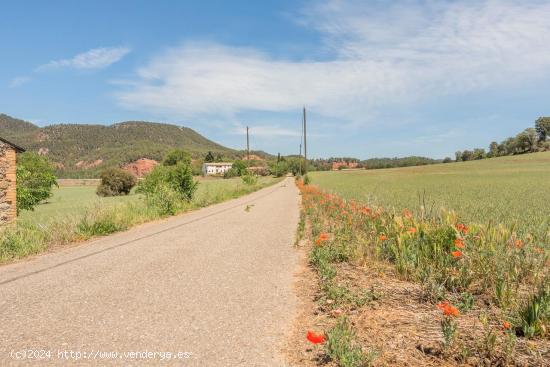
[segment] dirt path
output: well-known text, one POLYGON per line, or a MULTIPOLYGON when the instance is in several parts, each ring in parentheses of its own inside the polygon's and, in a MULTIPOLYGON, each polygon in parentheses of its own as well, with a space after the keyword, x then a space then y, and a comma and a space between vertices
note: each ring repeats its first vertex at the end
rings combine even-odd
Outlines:
POLYGON ((296 300, 292 290, 292 283, 298 255, 292 246, 299 217, 299 198, 297 189, 290 178, 283 182, 244 197, 158 223, 148 225, 59 252, 43 255, 29 261, 0 267, 0 365, 123 365, 230 366, 285 366, 280 350, 296 312, 296 300), (42 351, 34 356, 40 358, 15 360, 24 357, 24 350, 51 351, 51 357, 42 351))

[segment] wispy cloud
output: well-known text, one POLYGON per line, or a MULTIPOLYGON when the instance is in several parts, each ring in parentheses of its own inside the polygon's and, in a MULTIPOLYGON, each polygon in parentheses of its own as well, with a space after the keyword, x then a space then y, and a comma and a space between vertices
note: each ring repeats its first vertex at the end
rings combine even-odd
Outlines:
POLYGON ((19 77, 13 78, 9 84, 10 88, 16 88, 28 83, 29 82, 33 79, 32 78, 28 76, 21 76, 19 77))
POLYGON ((119 61, 132 50, 127 47, 104 47, 102 48, 95 48, 79 54, 71 58, 51 61, 36 68, 35 71, 43 71, 53 69, 63 68, 86 69, 103 69, 119 61))
MULTIPOLYGON (((279 125, 271 125, 273 126, 265 125, 254 125, 249 131, 253 136, 264 137, 300 137, 300 132, 295 129, 286 128, 279 125)), ((233 134, 242 135, 246 134, 246 127, 236 125, 232 132, 233 134)))
POLYGON ((319 3, 300 15, 300 23, 321 33, 324 47, 334 55, 331 60, 316 61, 308 60, 297 61, 281 59, 252 48, 240 48, 208 43, 188 43, 157 56, 139 70, 131 88, 122 86, 116 96, 120 104, 132 109, 153 110, 189 119, 204 114, 233 116, 246 111, 265 111, 286 113, 305 103, 324 117, 337 116, 360 126, 378 109, 451 95, 459 95, 491 88, 512 88, 523 83, 550 75, 550 53, 546 50, 550 40, 550 3, 541 1, 514 1, 404 2, 381 9, 379 5, 367 5, 361 0, 331 0, 319 3))

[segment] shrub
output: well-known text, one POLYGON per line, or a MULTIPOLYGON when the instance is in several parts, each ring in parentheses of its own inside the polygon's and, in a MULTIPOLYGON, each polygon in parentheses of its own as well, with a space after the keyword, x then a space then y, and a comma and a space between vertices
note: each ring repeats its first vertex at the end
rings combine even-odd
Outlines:
POLYGON ((232 167, 232 168, 225 172, 224 174, 224 178, 229 178, 238 177, 239 175, 239 171, 235 168, 232 167))
POLYGON ((21 210, 33 210, 36 205, 52 196, 52 187, 57 185, 57 183, 53 168, 47 159, 31 152, 26 152, 18 155, 16 172, 17 188, 16 192, 17 200, 17 213, 21 210))
POLYGON ((136 185, 136 178, 130 173, 121 169, 117 168, 110 168, 102 172, 100 176, 101 182, 96 191, 97 195, 105 197, 112 196, 128 195, 133 187, 136 185))
POLYGON ((165 156, 165 157, 162 163, 162 165, 167 166, 174 166, 181 162, 187 164, 191 164, 191 158, 190 154, 182 150, 176 149, 171 151, 165 156))
POLYGON ((241 160, 238 160, 234 162, 231 169, 235 169, 239 177, 240 176, 245 175, 247 172, 247 167, 245 162, 241 160))
POLYGON ((304 185, 309 185, 311 183, 311 179, 309 175, 307 173, 304 177, 303 181, 304 185))
POLYGON ((145 178, 138 186, 138 191, 147 195, 156 193, 159 190, 165 190, 158 188, 162 185, 165 185, 178 194, 178 199, 189 201, 192 199, 197 187, 197 182, 194 181, 191 165, 185 161, 181 161, 173 166, 168 166, 162 165, 158 166, 149 174, 145 178))
POLYGON ((177 193, 170 187, 166 183, 162 183, 157 186, 150 192, 146 193, 146 198, 147 206, 156 210, 157 213, 162 216, 174 215, 178 212, 181 207, 181 199, 178 193, 177 193))
POLYGON ((256 184, 258 180, 257 177, 251 174, 246 174, 241 177, 243 182, 248 185, 254 185, 256 184))

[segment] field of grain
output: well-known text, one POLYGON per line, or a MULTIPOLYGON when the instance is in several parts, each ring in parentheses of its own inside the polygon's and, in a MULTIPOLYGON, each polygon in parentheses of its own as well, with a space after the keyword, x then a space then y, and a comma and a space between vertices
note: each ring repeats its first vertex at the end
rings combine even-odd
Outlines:
POLYGON ((550 205, 548 205, 548 194, 550 190, 550 152, 539 153, 490 159, 486 160, 393 169, 331 172, 312 172, 311 176, 315 185, 348 199, 353 199, 373 205, 378 205, 400 211, 405 208, 417 213, 423 204, 427 212, 438 215, 441 208, 455 211, 463 222, 471 222, 500 224, 515 226, 520 233, 531 233, 540 238, 548 234, 550 219, 550 205))
POLYGON ((332 360, 339 366, 550 366, 550 259, 549 232, 550 152, 469 162, 383 170, 311 173, 312 184, 298 183, 303 199, 301 235, 309 249, 309 263, 316 273, 317 282, 300 319, 305 327, 315 330, 316 335, 326 335, 326 347, 322 350, 311 348, 292 357, 305 366, 316 366, 318 360, 332 360))

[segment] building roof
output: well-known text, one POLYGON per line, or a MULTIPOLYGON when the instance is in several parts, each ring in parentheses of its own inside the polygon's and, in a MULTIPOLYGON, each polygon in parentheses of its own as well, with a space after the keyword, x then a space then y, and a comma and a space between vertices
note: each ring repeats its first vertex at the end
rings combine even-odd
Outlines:
POLYGON ((1 137, 0 136, 0 141, 10 146, 16 150, 16 152, 20 153, 25 152, 25 149, 24 149, 13 143, 1 137))
POLYGON ((215 162, 210 162, 206 163, 205 161, 204 165, 209 166, 222 166, 233 165, 233 163, 229 163, 215 162))

